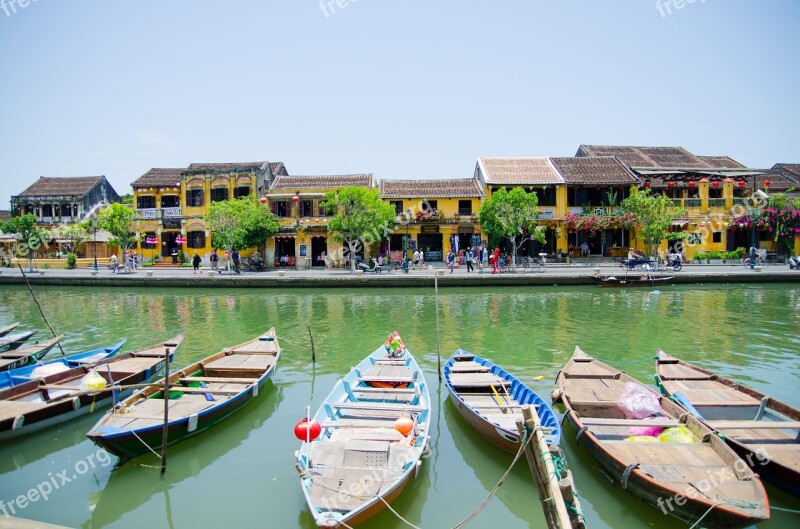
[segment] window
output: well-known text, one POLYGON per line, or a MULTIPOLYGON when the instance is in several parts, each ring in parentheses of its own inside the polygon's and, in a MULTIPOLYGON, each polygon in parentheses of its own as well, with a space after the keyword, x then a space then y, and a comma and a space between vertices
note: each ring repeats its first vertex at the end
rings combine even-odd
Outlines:
POLYGON ((187 247, 197 249, 201 248, 205 248, 205 231, 190 231, 187 235, 187 247))
POLYGON ((313 216, 313 200, 303 200, 299 202, 300 212, 300 217, 309 217, 313 216))
POLYGON ((290 209, 287 201, 277 201, 273 203, 273 213, 278 217, 284 218, 289 217, 289 213, 290 209))
POLYGON ((245 186, 239 186, 234 189, 234 198, 237 199, 242 197, 246 197, 250 195, 251 189, 249 185, 245 186))
POLYGON ((716 232, 712 232, 712 242, 715 243, 721 243, 722 241, 722 233, 718 231, 714 231, 716 232))
POLYGON ((211 190, 211 202, 217 202, 224 201, 228 200, 228 188, 215 188, 211 190))
POLYGON ((202 207, 204 204, 204 193, 203 189, 189 189, 187 192, 187 205, 190 207, 202 207))
POLYGON ((156 208, 155 197, 153 196, 139 196, 137 199, 137 209, 152 209, 156 208))
POLYGON ((390 205, 391 205, 395 208, 396 214, 397 215, 402 215, 404 214, 403 201, 390 201, 390 205))
POLYGON ((426 211, 432 214, 436 214, 438 207, 438 201, 434 200, 428 200, 422 202, 422 211, 426 211))
POLYGON ((468 216, 472 215, 472 200, 459 200, 458 205, 458 214, 468 216))
POLYGON ((161 208, 171 208, 180 207, 180 198, 176 195, 165 195, 161 197, 161 208))
POLYGON ((155 232, 144 232, 144 238, 142 239, 140 244, 142 249, 156 249, 157 245, 157 237, 155 232), (152 241, 156 241, 156 242, 147 242, 148 240, 152 241))

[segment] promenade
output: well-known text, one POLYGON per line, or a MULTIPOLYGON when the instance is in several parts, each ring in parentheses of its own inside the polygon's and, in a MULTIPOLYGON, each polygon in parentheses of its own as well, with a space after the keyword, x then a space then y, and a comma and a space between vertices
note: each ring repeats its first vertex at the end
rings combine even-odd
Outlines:
MULTIPOLYGON (((432 285, 436 276, 441 286, 552 286, 593 284, 590 275, 624 277, 626 273, 633 277, 640 276, 642 272, 627 272, 616 263, 601 262, 588 264, 548 264, 544 272, 517 271, 493 275, 490 267, 481 272, 467 272, 466 267, 456 268, 452 274, 440 262, 425 270, 396 271, 375 273, 352 274, 349 269, 326 269, 318 268, 306 270, 283 269, 260 272, 242 272, 238 274, 226 271, 220 274, 203 267, 201 274, 193 274, 193 268, 141 268, 137 271, 113 273, 104 267, 96 272, 90 268, 70 270, 49 269, 30 272, 25 267, 25 274, 32 285, 127 287, 265 288, 419 287, 432 285)), ((800 282, 800 271, 792 270, 785 264, 776 264, 765 267, 760 271, 751 270, 739 264, 708 265, 704 264, 686 264, 680 272, 654 272, 653 275, 674 275, 673 284, 752 283, 800 282)), ((1 268, 0 273, 0 285, 24 284, 24 278, 19 269, 1 268)))

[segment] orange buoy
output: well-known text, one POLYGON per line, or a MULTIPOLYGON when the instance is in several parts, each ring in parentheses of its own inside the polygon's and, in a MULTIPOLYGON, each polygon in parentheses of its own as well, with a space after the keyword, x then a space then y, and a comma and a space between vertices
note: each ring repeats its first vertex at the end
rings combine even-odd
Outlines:
POLYGON ((394 423, 394 429, 400 433, 404 436, 406 436, 413 430, 414 426, 414 422, 410 418, 406 417, 399 417, 394 423))

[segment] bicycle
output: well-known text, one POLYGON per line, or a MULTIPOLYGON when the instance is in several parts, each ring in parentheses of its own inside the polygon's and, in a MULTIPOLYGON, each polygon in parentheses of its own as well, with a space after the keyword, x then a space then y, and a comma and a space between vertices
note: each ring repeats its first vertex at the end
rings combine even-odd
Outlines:
MULTIPOLYGON (((755 263, 756 266, 767 266, 768 264, 767 260, 761 255, 757 255, 755 263)), ((750 268, 751 264, 751 257, 747 257, 743 259, 743 266, 746 268, 750 268)))

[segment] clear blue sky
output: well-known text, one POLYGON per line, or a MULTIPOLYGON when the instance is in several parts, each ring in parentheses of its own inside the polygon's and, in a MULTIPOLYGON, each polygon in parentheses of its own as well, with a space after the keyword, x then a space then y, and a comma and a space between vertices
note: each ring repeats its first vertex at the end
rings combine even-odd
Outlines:
POLYGON ((460 0, 337 0, 323 11, 318 0, 118 0, 33 0, 24 7, 4 1, 0 10, 0 209, 8 209, 10 195, 19 193, 40 176, 106 175, 119 193, 130 192, 130 183, 152 167, 183 167, 192 162, 284 161, 292 175, 372 172, 379 178, 452 178, 472 176, 476 158, 483 156, 572 156, 580 144, 680 145, 699 155, 728 155, 751 167, 769 167, 778 162, 799 162, 800 2, 741 0, 661 0, 661 11, 654 0, 460 0))

